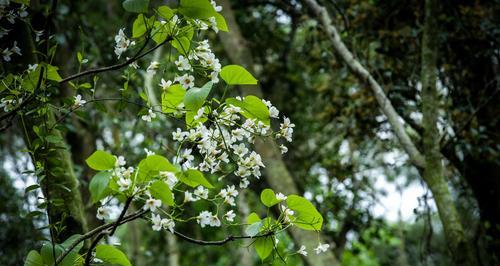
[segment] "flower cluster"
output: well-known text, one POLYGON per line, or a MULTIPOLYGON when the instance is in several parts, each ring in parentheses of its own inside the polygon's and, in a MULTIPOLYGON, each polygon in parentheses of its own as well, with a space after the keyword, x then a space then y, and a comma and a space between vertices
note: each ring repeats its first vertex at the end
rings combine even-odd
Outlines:
POLYGON ((114 51, 119 59, 123 52, 127 51, 127 49, 131 46, 135 45, 135 42, 128 39, 124 32, 124 28, 121 28, 118 33, 115 37, 115 47, 114 51))

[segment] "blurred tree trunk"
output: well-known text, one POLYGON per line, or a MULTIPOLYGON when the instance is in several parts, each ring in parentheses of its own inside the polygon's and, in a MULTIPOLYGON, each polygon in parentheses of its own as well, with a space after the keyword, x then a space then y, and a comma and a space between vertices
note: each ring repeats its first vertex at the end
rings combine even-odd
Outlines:
MULTIPOLYGON (((275 142, 271 139, 257 139, 255 145, 256 151, 261 154, 263 159, 266 163, 265 173, 269 184, 273 190, 287 194, 300 194, 293 179, 284 162, 279 148, 275 142)), ((220 40, 224 47, 228 56, 232 63, 241 65, 253 72, 253 58, 240 31, 236 19, 229 0, 224 0, 219 2, 223 8, 222 12, 228 24, 229 32, 220 34, 220 40)), ((318 239, 316 233, 308 232, 295 228, 290 230, 292 237, 297 245, 297 249, 301 245, 305 245, 309 251, 318 245, 318 239)), ((329 251, 318 255, 302 257, 307 264, 316 266, 327 265, 339 265, 332 251, 329 251)), ((242 86, 242 91, 245 96, 250 94, 262 97, 263 94, 259 86, 242 86)))
POLYGON ((421 54, 422 110, 423 108, 423 147, 426 166, 423 171, 423 178, 431 190, 438 209, 438 212, 443 225, 445 235, 454 260, 459 265, 476 265, 475 260, 470 246, 467 242, 461 222, 443 170, 443 156, 440 151, 440 136, 437 125, 438 121, 440 102, 437 84, 438 28, 437 22, 438 8, 438 2, 435 0, 425 0, 425 18, 423 32, 421 54))

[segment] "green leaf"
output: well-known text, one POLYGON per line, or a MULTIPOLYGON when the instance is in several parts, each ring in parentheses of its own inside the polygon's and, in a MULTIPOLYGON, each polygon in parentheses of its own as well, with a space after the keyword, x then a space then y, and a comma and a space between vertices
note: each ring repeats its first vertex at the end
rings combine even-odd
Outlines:
POLYGON ((214 17, 217 13, 214 9, 210 2, 207 0, 181 0, 180 3, 179 11, 182 15, 195 19, 207 19, 211 17, 214 17))
POLYGON ((95 170, 96 170, 100 171, 113 169, 115 166, 116 159, 114 156, 107 152, 100 150, 96 150, 91 156, 87 158, 86 162, 89 167, 95 170))
POLYGON ((41 256, 36 250, 31 250, 28 254, 24 264, 24 266, 44 266, 43 258, 41 256))
POLYGON ((116 264, 126 266, 131 266, 131 264, 125 254, 121 251, 113 246, 109 245, 98 245, 96 248, 96 257, 104 261, 112 264, 116 264))
POLYGON ((186 55, 189 50, 190 46, 190 39, 184 36, 180 36, 176 37, 175 38, 171 43, 171 44, 180 54, 185 55, 186 55))
POLYGON ((184 102, 185 106, 188 111, 192 111, 196 113, 203 105, 207 97, 211 90, 212 86, 212 82, 207 82, 204 86, 200 88, 194 87, 187 91, 184 98, 184 102))
POLYGON ((147 21, 148 21, 144 16, 143 14, 139 14, 135 20, 133 24, 132 33, 132 37, 135 38, 141 37, 143 34, 147 32, 147 21))
POLYGON ((61 76, 59 75, 57 71, 58 69, 59 68, 48 64, 47 65, 47 79, 49 80, 58 81, 62 80, 61 76))
POLYGON ((261 221, 260 217, 254 212, 252 212, 247 218, 247 222, 248 224, 252 224, 256 222, 261 221))
POLYGON ((175 84, 165 89, 167 90, 162 93, 162 111, 165 113, 174 113, 176 110, 178 105, 182 103, 186 94, 186 90, 179 84, 175 84))
POLYGON ((41 186, 37 184, 32 184, 34 185, 31 185, 25 188, 25 194, 31 191, 39 188, 41 186))
POLYGON ((169 25, 167 24, 162 24, 158 21, 155 21, 153 24, 153 29, 151 35, 152 35, 152 39, 158 44, 160 44, 164 42, 167 38, 168 37, 170 32, 169 25))
POLYGON ((259 82, 258 81, 255 77, 244 68, 242 66, 236 65, 228 65, 223 67, 220 73, 221 78, 228 84, 231 85, 255 85, 259 82))
POLYGON ((157 199, 160 199, 165 205, 169 206, 173 206, 174 204, 173 196, 171 191, 168 185, 164 182, 160 180, 159 180, 155 182, 150 186, 150 192, 153 197, 157 199))
POLYGON ((313 230, 317 231, 321 230, 323 222, 323 218, 321 214, 317 210, 311 202, 304 198, 296 195, 289 195, 286 201, 289 208, 294 211, 293 217, 297 218, 293 221, 294 225, 302 229, 307 230, 313 230))
POLYGON ((141 161, 138 166, 138 181, 140 182, 144 181, 148 181, 152 178, 159 175, 159 172, 162 171, 176 172, 177 170, 165 157, 158 155, 151 155, 141 161))
POLYGON ((178 176, 180 181, 184 183, 189 186, 194 187, 201 185, 207 188, 213 188, 213 185, 204 177, 203 173, 197 170, 193 169, 190 169, 182 173, 178 176))
POLYGON ((263 237, 256 240, 254 246, 256 251, 258 255, 262 261, 268 257, 271 253, 273 250, 274 242, 272 238, 273 237, 263 237))
MULTIPOLYGON (((43 260, 46 265, 53 265, 54 263, 54 258, 53 254, 55 253, 55 257, 57 258, 64 250, 62 246, 57 244, 55 246, 55 252, 53 252, 53 248, 51 243, 47 241, 43 243, 40 254, 43 259, 43 260)), ((67 258, 63 259, 66 261, 67 258)), ((59 264, 62 265, 62 264, 63 263, 59 264)))
POLYGON ((216 15, 214 16, 216 20, 217 26, 221 31, 228 32, 229 30, 225 19, 220 13, 216 13, 216 15))
POLYGON ((136 13, 147 13, 149 4, 149 0, 124 0, 122 4, 123 7, 126 11, 136 13))
POLYGON ((109 194, 109 190, 107 190, 112 173, 110 172, 99 172, 94 176, 90 182, 89 187, 90 192, 93 204, 104 198, 109 194))
POLYGON ((173 16, 175 13, 175 11, 169 7, 167 6, 160 6, 157 10, 159 15, 166 20, 170 20, 173 16))
POLYGON ((260 197, 261 201, 265 206, 270 207, 274 206, 275 205, 281 201, 276 198, 275 193, 272 189, 267 188, 262 191, 260 197))
POLYGON ((253 223, 246 228, 245 231, 246 235, 253 237, 257 235, 262 227, 262 222, 260 221, 253 223))
POLYGON ((245 97, 242 101, 240 101, 234 98, 230 98, 226 99, 226 103, 242 108, 243 112, 242 114, 247 118, 256 119, 263 122, 263 123, 270 126, 270 116, 268 107, 263 103, 261 99, 252 95, 250 95, 245 97))

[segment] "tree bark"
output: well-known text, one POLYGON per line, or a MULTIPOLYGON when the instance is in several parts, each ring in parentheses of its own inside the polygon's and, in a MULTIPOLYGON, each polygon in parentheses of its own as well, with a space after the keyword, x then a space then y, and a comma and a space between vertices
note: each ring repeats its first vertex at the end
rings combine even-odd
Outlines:
MULTIPOLYGON (((298 190, 292 176, 288 170, 282 158, 281 153, 276 143, 271 139, 258 139, 255 144, 255 149, 262 157, 266 165, 265 172, 267 181, 273 190, 287 194, 300 194, 298 190)), ((241 33, 235 18, 234 13, 228 0, 219 1, 223 8, 222 12, 228 25, 229 33, 220 33, 220 40, 224 47, 232 63, 241 65, 252 71, 253 69, 253 58, 244 38, 241 33)), ((305 245, 311 254, 312 248, 318 246, 318 239, 316 234, 298 229, 291 229, 291 235, 298 247, 305 245)), ((320 255, 312 254, 306 257, 302 257, 305 263, 309 265, 319 266, 324 265, 338 265, 338 261, 331 250, 320 255)), ((259 86, 242 86, 242 92, 246 95, 250 94, 262 97, 263 93, 259 86)))

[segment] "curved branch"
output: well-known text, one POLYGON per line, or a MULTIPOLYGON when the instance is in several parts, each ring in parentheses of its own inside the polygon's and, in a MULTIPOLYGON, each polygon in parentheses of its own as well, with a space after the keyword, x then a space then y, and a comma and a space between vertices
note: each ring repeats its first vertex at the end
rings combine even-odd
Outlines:
POLYGON ((177 236, 191 243, 197 244, 200 245, 213 245, 218 246, 223 245, 229 242, 241 239, 254 239, 258 238, 271 236, 275 234, 275 232, 274 231, 270 231, 264 234, 253 236, 234 236, 230 235, 224 239, 223 240, 211 241, 200 240, 192 238, 182 234, 182 233, 176 231, 172 232, 177 236))
POLYGON ((143 46, 139 50, 136 55, 122 63, 117 64, 105 67, 98 68, 92 69, 75 74, 62 79, 59 83, 63 83, 85 76, 98 73, 115 70, 122 68, 131 64, 141 58, 154 51, 161 46, 166 43, 173 40, 173 36, 168 36, 165 40, 142 54, 139 54, 143 51, 147 44, 149 39, 147 39, 143 46))
POLYGON ((403 120, 396 111, 381 86, 364 66, 359 61, 355 59, 353 54, 349 50, 343 42, 326 9, 315 0, 303 0, 303 1, 323 25, 330 39, 335 51, 349 68, 362 82, 367 84, 371 88, 379 106, 391 125, 404 150, 405 150, 413 164, 418 167, 423 168, 425 167, 425 161, 423 156, 417 148, 405 130, 403 120))

